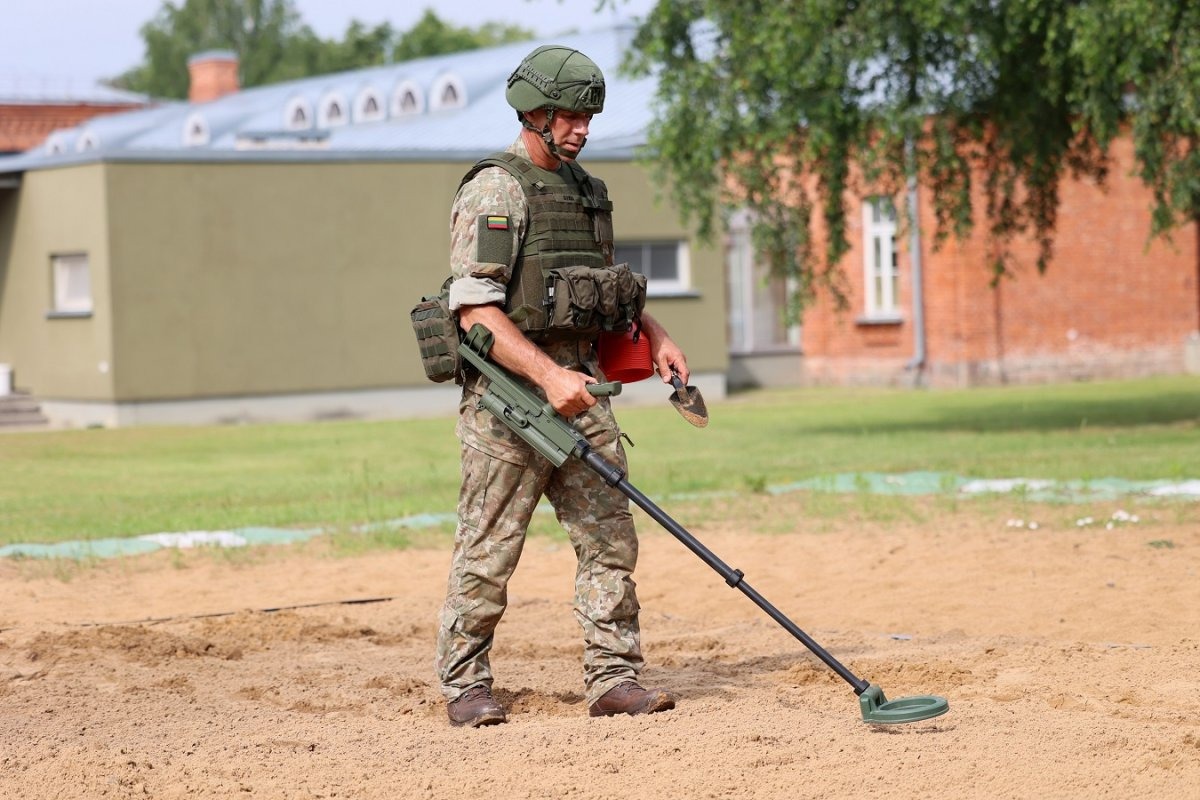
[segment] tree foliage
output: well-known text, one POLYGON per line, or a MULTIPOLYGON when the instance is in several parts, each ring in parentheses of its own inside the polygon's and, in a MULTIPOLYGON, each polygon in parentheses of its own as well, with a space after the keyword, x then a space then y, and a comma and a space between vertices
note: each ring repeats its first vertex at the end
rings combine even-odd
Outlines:
POLYGON ((216 49, 233 51, 239 56, 241 84, 247 87, 494 45, 533 37, 532 30, 488 21, 476 28, 460 27, 443 22, 429 9, 409 31, 398 31, 386 22, 371 26, 352 19, 341 39, 324 40, 316 35, 297 12, 293 0, 184 0, 180 4, 165 0, 157 14, 140 29, 146 48, 144 62, 113 80, 115 86, 164 98, 186 98, 189 85, 187 59, 200 52, 216 49))
POLYGON ((146 47, 143 63, 120 76, 114 82, 117 86, 163 98, 185 98, 190 82, 186 63, 191 56, 207 50, 229 50, 238 54, 242 85, 253 86, 277 80, 281 70, 286 71, 293 46, 306 32, 291 0, 186 0, 181 5, 165 1, 153 19, 143 25, 140 32, 146 47))
POLYGON ((847 202, 854 194, 899 193, 910 177, 920 180, 936 213, 938 239, 969 234, 978 211, 986 218, 997 277, 1012 263, 1009 248, 1015 237, 1034 236, 1040 245, 1038 267, 1044 269, 1052 253, 1060 180, 1083 175, 1103 181, 1114 137, 1133 136, 1138 172, 1154 192, 1154 232, 1161 233, 1200 214, 1200 4, 1166 0, 660 0, 636 33, 632 71, 659 75, 656 120, 650 133, 649 158, 657 163, 684 215, 710 234, 719 208, 744 207, 753 213, 755 241, 777 274, 795 278, 801 304, 823 287, 842 300, 840 260, 846 251, 847 202))
POLYGON ((486 22, 477 28, 459 27, 443 21, 430 9, 426 9, 422 17, 412 28, 400 35, 396 43, 393 57, 395 61, 403 61, 422 57, 469 50, 529 39, 534 36, 534 32, 524 28, 496 22, 486 22))

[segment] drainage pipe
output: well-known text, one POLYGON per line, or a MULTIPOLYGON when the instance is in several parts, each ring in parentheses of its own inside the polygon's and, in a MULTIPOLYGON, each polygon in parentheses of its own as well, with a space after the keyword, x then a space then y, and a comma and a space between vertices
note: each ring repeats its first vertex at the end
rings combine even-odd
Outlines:
POLYGON ((927 354, 927 346, 924 319, 924 309, 921 236, 918 203, 918 181, 915 155, 913 142, 910 138, 906 143, 907 178, 907 200, 910 234, 909 248, 912 273, 912 318, 914 333, 914 356, 907 362, 905 369, 914 371, 914 386, 921 385, 927 354))

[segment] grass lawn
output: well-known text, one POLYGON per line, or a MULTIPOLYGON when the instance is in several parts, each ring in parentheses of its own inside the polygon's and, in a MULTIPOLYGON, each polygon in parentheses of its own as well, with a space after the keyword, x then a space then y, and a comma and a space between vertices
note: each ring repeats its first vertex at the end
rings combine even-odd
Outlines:
MULTIPOLYGON (((664 399, 660 407, 623 409, 620 424, 637 446, 630 449, 631 481, 647 494, 723 490, 749 494, 765 486, 841 472, 934 470, 972 477, 1177 479, 1200 478, 1200 377, 1179 377, 1120 382, 945 391, 818 389, 749 392, 710 406, 711 426, 697 430, 680 420, 664 399)), ((428 420, 182 428, 137 428, 0 435, 0 544, 127 536, 164 531, 209 530, 255 525, 344 527, 416 514, 454 511, 459 471, 453 417, 428 420)))

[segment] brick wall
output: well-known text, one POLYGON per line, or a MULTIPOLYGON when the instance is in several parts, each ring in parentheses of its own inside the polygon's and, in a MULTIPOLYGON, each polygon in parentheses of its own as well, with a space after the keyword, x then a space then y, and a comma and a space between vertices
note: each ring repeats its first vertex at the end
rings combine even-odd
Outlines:
MULTIPOLYGON (((1065 181, 1062 187, 1054 256, 1044 276, 1036 271, 1036 247, 1030 240, 1015 243, 1011 275, 992 288, 984 221, 977 218, 975 233, 965 241, 948 240, 938 251, 933 250, 934 217, 927 198, 921 198, 923 269, 927 342, 926 382, 936 386, 1134 376, 1183 372, 1186 341, 1200 329, 1200 243, 1195 222, 1174 231, 1170 241, 1149 238, 1151 194, 1131 172, 1132 144, 1123 139, 1114 145, 1112 169, 1103 189, 1088 181, 1065 181)), ((858 319, 864 308, 861 219, 853 212, 848 233, 853 249, 843 263, 851 298, 849 311, 838 314, 826 300, 809 311, 804 322, 805 380, 812 382, 861 383, 905 383, 917 377, 905 368, 914 353, 911 271, 907 237, 901 233, 899 305, 903 319, 891 325, 867 325, 858 319)))
POLYGON ((0 101, 0 152, 17 152, 41 145, 53 130, 73 127, 93 117, 135 109, 142 106, 135 104, 96 105, 88 104, 6 104, 0 101))

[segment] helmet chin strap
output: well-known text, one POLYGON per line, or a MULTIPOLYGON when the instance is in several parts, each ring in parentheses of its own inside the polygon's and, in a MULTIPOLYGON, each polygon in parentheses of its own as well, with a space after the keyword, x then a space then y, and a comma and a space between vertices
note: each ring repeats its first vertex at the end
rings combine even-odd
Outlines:
MULTIPOLYGON (((518 115, 524 127, 540 135, 550 155, 560 162, 564 160, 553 137, 551 125, 556 109, 552 106, 545 107, 546 115, 546 124, 540 129, 533 125, 523 113, 518 115)), ((586 140, 580 146, 580 152, 586 140)))

